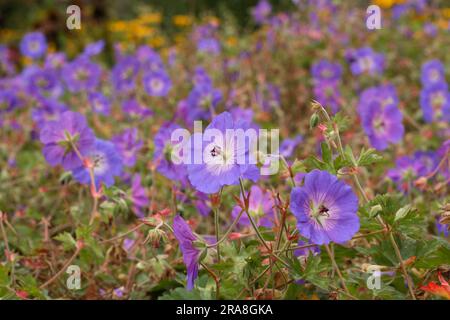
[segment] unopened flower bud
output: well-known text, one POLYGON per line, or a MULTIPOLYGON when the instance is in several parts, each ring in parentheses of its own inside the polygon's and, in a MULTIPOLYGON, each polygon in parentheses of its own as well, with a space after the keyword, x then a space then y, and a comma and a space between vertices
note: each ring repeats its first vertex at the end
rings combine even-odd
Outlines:
POLYGON ((200 240, 196 240, 194 241, 193 242, 193 246, 198 249, 202 249, 206 248, 206 244, 202 241, 200 240))
POLYGON ((199 261, 200 261, 204 260, 207 256, 208 250, 206 247, 201 253, 199 257, 199 261))
POLYGON ((369 215, 370 217, 374 217, 378 215, 378 213, 382 211, 382 206, 378 204, 379 205, 372 206, 370 209, 369 215))
POLYGON ((427 181, 428 181, 426 177, 421 177, 419 178, 414 181, 414 185, 418 188, 420 189, 424 189, 426 187, 427 183, 427 181))
POLYGON ((317 113, 315 113, 311 116, 310 121, 310 128, 312 129, 316 127, 319 123, 319 117, 317 113))

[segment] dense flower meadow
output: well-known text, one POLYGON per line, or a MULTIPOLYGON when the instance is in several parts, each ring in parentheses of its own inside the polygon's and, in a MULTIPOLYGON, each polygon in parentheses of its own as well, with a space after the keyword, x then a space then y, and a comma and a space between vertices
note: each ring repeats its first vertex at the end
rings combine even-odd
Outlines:
MULTIPOLYGON (((425 0, 374 1, 382 7, 382 29, 369 31, 366 26, 366 7, 327 1, 293 1, 288 12, 277 12, 267 0, 262 0, 250 11, 254 28, 241 30, 232 23, 208 16, 203 19, 177 16, 176 23, 185 27, 184 38, 158 45, 134 39, 94 39, 79 52, 56 51, 43 30, 28 31, 16 43, 0 44, 0 299, 441 299, 450 299, 449 187, 450 181, 450 96, 449 87, 450 11, 425 0), (278 131, 279 145, 253 154, 248 145, 240 146, 225 134, 228 130, 278 131), (195 144, 197 137, 212 130, 227 137, 207 144, 195 144), (112 65, 103 56, 109 45, 115 55, 112 65), (182 141, 173 138, 174 131, 191 135, 182 141), (234 161, 240 157, 255 159, 251 164, 234 161), (189 156, 203 155, 202 161, 185 161, 189 156), (264 175, 264 169, 277 168, 264 175)), ((124 33, 124 21, 110 24, 124 33)))

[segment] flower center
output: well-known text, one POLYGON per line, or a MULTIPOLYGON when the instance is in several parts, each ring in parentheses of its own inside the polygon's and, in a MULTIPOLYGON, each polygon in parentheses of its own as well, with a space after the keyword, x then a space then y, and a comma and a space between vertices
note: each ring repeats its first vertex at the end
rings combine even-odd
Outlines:
POLYGON ((202 98, 200 104, 203 107, 209 107, 212 103, 212 98, 210 94, 205 94, 202 98))
POLYGON ((373 59, 371 57, 367 56, 362 58, 359 61, 360 65, 363 70, 368 71, 372 69, 373 67, 373 59))
POLYGON ((439 79, 440 74, 439 73, 437 70, 434 69, 430 71, 430 80, 433 82, 437 82, 439 79))
POLYGON ((38 50, 40 46, 38 41, 34 41, 30 42, 30 50, 32 51, 36 51, 38 50))
POLYGON ((152 79, 150 85, 154 91, 158 92, 161 91, 161 90, 163 86, 162 81, 158 79, 152 79))
POLYGON ((210 152, 211 156, 214 157, 218 156, 222 154, 222 150, 220 146, 214 146, 212 150, 210 152))
POLYGON ((167 142, 164 146, 163 152, 165 160, 169 162, 171 162, 172 153, 173 149, 172 144, 169 142, 167 142))
POLYGON ((431 100, 433 108, 437 109, 441 108, 442 104, 443 106, 445 102, 445 98, 443 93, 442 92, 438 92, 434 94, 433 94, 431 98, 431 100))
POLYGON ((385 123, 383 118, 382 117, 379 117, 375 118, 373 123, 374 129, 378 134, 379 134, 385 131, 385 123))
POLYGON ((106 171, 107 167, 107 160, 104 154, 102 153, 97 153, 92 155, 92 159, 94 171, 96 173, 100 173, 100 174, 106 171))
POLYGON ((77 73, 76 78, 80 81, 84 81, 88 79, 88 71, 84 69, 79 69, 77 73))
POLYGON ((331 78, 333 74, 331 70, 329 69, 324 69, 322 72, 322 77, 326 79, 331 78))
POLYGON ((64 150, 65 154, 66 154, 72 151, 72 150, 78 141, 80 137, 79 134, 76 134, 72 136, 71 133, 66 130, 64 132, 64 140, 60 140, 58 143, 59 147, 60 145, 64 150))
POLYGON ((330 213, 329 208, 324 205, 325 204, 319 204, 317 207, 311 200, 310 207, 311 209, 310 213, 310 217, 316 221, 320 226, 323 226, 326 219, 330 217, 330 213))

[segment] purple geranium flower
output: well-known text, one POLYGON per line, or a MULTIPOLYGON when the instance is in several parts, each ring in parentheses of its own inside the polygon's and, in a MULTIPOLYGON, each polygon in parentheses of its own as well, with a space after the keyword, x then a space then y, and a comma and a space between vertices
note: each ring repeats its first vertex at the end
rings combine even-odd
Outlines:
POLYGON ((196 194, 196 199, 192 200, 194 205, 198 211, 202 216, 208 216, 212 209, 211 208, 211 202, 208 200, 210 199, 208 195, 200 192, 196 191, 195 196, 196 194))
POLYGON ((439 223, 440 219, 441 218, 437 217, 435 219, 435 225, 437 230, 437 234, 442 236, 446 238, 449 237, 450 232, 449 227, 449 226, 445 224, 441 224, 440 221, 439 223))
POLYGON ((183 260, 186 266, 187 270, 187 290, 192 290, 194 286, 195 281, 198 276, 198 268, 200 251, 194 246, 193 242, 197 240, 196 236, 194 235, 189 226, 181 216, 178 215, 174 217, 173 224, 173 228, 174 234, 178 241, 183 256, 183 260))
POLYGON ((65 53, 61 52, 56 52, 47 55, 44 63, 44 67, 47 68, 55 70, 61 70, 64 65, 66 62, 66 57, 65 53))
POLYGON ((164 72, 164 65, 162 60, 159 54, 153 49, 146 45, 142 45, 137 49, 136 53, 136 57, 140 64, 142 70, 146 70, 148 72, 164 72))
POLYGON ((369 47, 365 47, 354 51, 352 56, 354 60, 350 65, 351 71, 354 75, 358 75, 363 73, 367 73, 372 75, 377 74, 382 74, 384 67, 384 55, 375 52, 369 47))
POLYGON ((122 106, 122 110, 126 113, 132 116, 136 116, 144 119, 149 117, 153 115, 153 111, 146 106, 142 105, 138 100, 134 99, 128 99, 123 102, 122 106))
POLYGON ((450 95, 447 84, 445 82, 441 82, 422 89, 420 97, 420 103, 423 115, 425 121, 430 123, 434 120, 450 121, 450 95))
POLYGON ((389 104, 383 107, 379 101, 373 101, 369 108, 364 112, 361 113, 362 123, 364 130, 367 135, 372 146, 378 150, 383 150, 387 148, 389 144, 394 144, 398 143, 402 140, 404 133, 404 128, 402 122, 403 116, 399 109, 394 104, 389 104))
POLYGON ((280 151, 279 149, 280 154, 286 158, 291 157, 294 152, 296 147, 303 141, 303 137, 301 135, 297 135, 293 138, 290 138, 284 139, 280 146, 280 151))
MULTIPOLYGON (((253 185, 250 190, 249 207, 249 212, 252 217, 256 222, 257 224, 268 228, 272 227, 275 219, 275 213, 274 209, 275 205, 274 200, 270 192, 264 192, 259 186, 253 185)), ((239 224, 243 226, 249 226, 250 222, 247 215, 243 214, 239 220, 239 224)), ((232 211, 232 215, 233 219, 237 218, 237 217, 242 209, 240 206, 235 206, 232 211)))
POLYGON ((56 98, 61 95, 63 91, 58 79, 57 75, 55 71, 47 68, 38 68, 30 72, 25 79, 28 93, 35 97, 51 97, 56 98))
POLYGON ((145 91, 151 96, 156 96, 160 97, 162 96, 166 96, 171 88, 172 85, 171 80, 167 73, 163 71, 159 71, 155 72, 150 72, 146 73, 143 77, 143 83, 145 91))
POLYGON ((330 81, 336 81, 341 79, 342 73, 342 68, 340 64, 336 63, 323 59, 315 63, 314 63, 311 69, 312 75, 315 81, 323 81, 321 80, 330 81))
POLYGON ((120 287, 113 290, 113 296, 117 298, 123 298, 124 294, 125 294, 124 287, 120 287))
POLYGON ((202 85, 208 86, 212 86, 214 84, 204 68, 200 66, 199 66, 195 68, 195 71, 193 77, 193 81, 195 86, 202 85))
POLYGON ((5 112, 9 112, 15 109, 19 106, 19 97, 17 96, 17 92, 14 90, 9 89, 5 90, 0 90, 0 114, 4 113, 5 112))
POLYGON ((177 181, 184 181, 186 176, 186 169, 184 165, 185 164, 175 163, 172 161, 173 157, 179 157, 179 161, 182 158, 183 154, 176 154, 173 151, 176 145, 180 143, 179 141, 172 141, 171 136, 174 131, 182 128, 176 124, 168 122, 162 125, 159 130, 156 134, 154 138, 154 142, 155 146, 154 156, 153 160, 156 166, 157 171, 161 174, 169 179, 177 181))
POLYGON ((107 116, 110 114, 111 108, 111 103, 109 100, 106 96, 99 92, 93 92, 88 94, 88 99, 93 111, 100 114, 107 116))
MULTIPOLYGON (((98 188, 102 182, 108 187, 114 184, 114 176, 120 176, 122 172, 122 160, 113 143, 105 140, 97 139, 96 138, 94 148, 87 152, 86 157, 88 161, 93 167, 95 183, 98 188)), ((90 184, 91 180, 89 170, 85 164, 72 170, 73 177, 79 182, 83 184, 90 184)))
POLYGON ((126 129, 119 134, 113 137, 112 141, 115 145, 122 158, 123 164, 128 167, 131 167, 135 165, 137 160, 137 154, 143 146, 143 141, 138 138, 138 132, 137 128, 130 128, 126 129))
POLYGON ((204 84, 200 85, 196 85, 190 93, 187 99, 187 103, 189 110, 187 122, 191 122, 195 120, 208 120, 210 115, 218 104, 222 99, 222 94, 220 90, 213 87, 209 85, 204 84), (194 117, 194 115, 198 117, 194 117))
MULTIPOLYGON (((446 156, 446 154, 450 152, 450 139, 449 139, 445 141, 444 141, 441 146, 437 151, 436 154, 439 159, 441 159, 446 156)), ((446 180, 450 179, 450 159, 447 158, 447 165, 442 166, 441 170, 440 168, 440 173, 444 176, 446 180)))
POLYGON ((263 111, 267 112, 279 107, 281 103, 281 96, 279 87, 273 84, 268 83, 264 87, 260 87, 256 94, 256 101, 263 111))
POLYGON ((66 84, 69 91, 74 93, 83 91, 87 91, 95 89, 99 83, 101 74, 101 70, 100 66, 95 63, 91 62, 88 58, 81 56, 71 62, 67 64, 63 67, 62 74, 63 79, 66 84))
POLYGON ((254 155, 250 154, 249 149, 249 145, 255 142, 240 144, 235 134, 226 134, 227 129, 235 130, 239 129, 246 130, 247 125, 234 121, 230 113, 224 112, 214 118, 205 130, 203 135, 197 132, 192 135, 189 142, 190 152, 187 167, 189 180, 196 189, 202 192, 210 194, 218 192, 222 186, 229 185, 235 185, 239 183, 239 178, 247 178, 256 182, 259 177, 259 170, 254 164, 254 155), (204 141, 203 137, 207 137, 205 140, 211 139, 208 141, 204 141), (217 136, 218 132, 222 133, 217 136))
POLYGON ((421 166, 421 171, 420 169, 419 173, 421 176, 425 176, 431 173, 438 165, 439 161, 439 157, 437 153, 433 151, 418 151, 414 153, 414 158, 420 162, 421 166))
POLYGON ((331 109, 331 112, 334 114, 339 111, 341 102, 341 96, 337 81, 328 81, 323 80, 315 82, 313 90, 315 99, 324 106, 331 109))
POLYGON ((438 27, 434 24, 430 22, 424 24, 424 30, 425 34, 426 34, 431 37, 435 37, 436 36, 438 31, 438 27))
POLYGON ((216 55, 220 53, 220 43, 217 39, 213 38, 203 38, 198 41, 197 46, 197 50, 202 53, 213 54, 211 55, 216 55))
POLYGON ((141 177, 139 174, 135 174, 132 180, 131 196, 131 200, 133 205, 133 210, 137 216, 141 218, 144 217, 143 210, 144 208, 148 206, 150 202, 145 189, 142 185, 141 182, 141 177))
POLYGON ((46 123, 40 134, 40 141, 44 144, 43 151, 44 157, 50 165, 55 166, 61 164, 67 171, 82 165, 82 160, 80 157, 87 156, 94 146, 95 138, 93 131, 89 128, 84 116, 78 113, 67 111, 62 114, 58 121, 51 121, 46 123))
POLYGON ((44 55, 47 50, 47 43, 44 34, 40 32, 32 32, 26 34, 22 39, 20 45, 20 50, 23 55, 31 58, 35 59, 39 58, 44 55))
POLYGON ((270 14, 272 10, 272 6, 270 4, 267 0, 260 0, 257 5, 253 8, 252 7, 251 13, 255 22, 260 24, 264 23, 270 14))
POLYGON ((39 129, 43 129, 49 121, 59 121, 59 120, 64 112, 69 111, 69 108, 64 104, 55 99, 41 98, 36 99, 37 105, 31 112, 31 116, 33 120, 36 124, 39 129))
POLYGON ((239 121, 243 123, 247 123, 250 126, 255 125, 253 122, 253 118, 254 114, 253 110, 249 108, 245 109, 240 107, 234 107, 229 110, 234 120, 235 121, 239 121))
POLYGON ((343 243, 351 239, 354 234, 359 230, 359 218, 357 214, 358 206, 358 198, 354 193, 350 186, 341 181, 335 176, 325 171, 313 170, 306 175, 304 186, 292 188, 291 197, 291 208, 297 219, 297 225, 300 235, 308 239, 314 244, 327 244, 332 241, 338 243, 343 243))
MULTIPOLYGON (((312 255, 316 255, 320 253, 320 247, 318 246, 313 246, 304 248, 300 249, 296 249, 293 254, 297 257, 306 257, 311 254, 312 255)), ((298 242, 298 246, 304 246, 309 245, 312 243, 299 240, 298 242)))
POLYGON ((64 104, 55 99, 41 98, 37 98, 37 107, 33 108, 32 113, 32 119, 36 122, 37 126, 41 129, 48 123, 46 122, 52 121, 59 120, 61 116, 64 112, 69 111, 68 107, 64 104))
POLYGON ((0 74, 12 75, 16 72, 16 68, 14 63, 12 59, 12 53, 10 49, 6 46, 0 44, 0 74))
POLYGON ((114 67, 111 73, 111 80, 115 90, 122 93, 127 93, 134 89, 136 84, 136 80, 137 74, 139 70, 139 62, 135 57, 129 56, 121 59, 114 67))
POLYGON ((357 110, 361 117, 363 117, 363 114, 370 109, 373 102, 378 102, 383 107, 390 105, 398 106, 399 100, 394 86, 390 84, 385 84, 387 85, 376 86, 365 89, 360 95, 359 104, 358 102, 357 110))
POLYGON ((435 59, 426 62, 422 65, 421 74, 421 82, 424 87, 429 87, 439 83, 446 83, 445 76, 445 70, 444 66, 441 61, 435 59))
POLYGON ((393 180, 399 190, 408 193, 412 187, 414 181, 421 176, 424 172, 424 165, 419 158, 412 156, 403 156, 396 159, 396 168, 388 170, 387 176, 392 180, 393 180))
POLYGON ((105 41, 103 40, 99 40, 99 41, 92 43, 86 46, 81 56, 90 57, 100 54, 102 52, 105 45, 105 41))

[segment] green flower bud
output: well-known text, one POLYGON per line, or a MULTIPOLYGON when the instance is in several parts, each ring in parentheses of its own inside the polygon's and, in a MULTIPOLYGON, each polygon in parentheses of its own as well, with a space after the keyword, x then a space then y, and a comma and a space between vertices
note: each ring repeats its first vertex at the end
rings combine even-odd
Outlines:
POLYGON ((315 113, 311 116, 310 121, 310 127, 311 129, 315 128, 318 124, 320 119, 317 113, 315 113))

